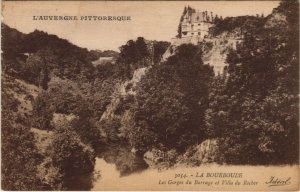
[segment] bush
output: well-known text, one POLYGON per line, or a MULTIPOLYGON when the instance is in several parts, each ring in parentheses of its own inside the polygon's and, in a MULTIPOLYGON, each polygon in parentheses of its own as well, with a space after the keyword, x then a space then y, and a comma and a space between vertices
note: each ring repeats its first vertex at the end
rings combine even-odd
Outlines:
POLYGON ((43 190, 44 187, 37 175, 37 166, 42 162, 42 157, 39 153, 35 145, 35 140, 33 135, 28 128, 20 125, 16 125, 13 121, 11 116, 8 111, 7 113, 2 113, 2 118, 1 125, 2 123, 1 144, 1 155, 2 159, 1 163, 2 181, 2 189, 7 190, 17 190, 21 191, 26 190, 43 190))
POLYGON ((50 147, 50 156, 52 161, 52 165, 58 169, 58 173, 63 176, 62 177, 61 189, 56 190, 89 190, 92 186, 92 180, 91 180, 95 162, 95 154, 93 150, 89 147, 81 142, 79 136, 73 132, 71 128, 66 125, 66 127, 59 127, 55 130, 54 134, 54 138, 50 147), (85 179, 89 177, 91 179, 85 179))

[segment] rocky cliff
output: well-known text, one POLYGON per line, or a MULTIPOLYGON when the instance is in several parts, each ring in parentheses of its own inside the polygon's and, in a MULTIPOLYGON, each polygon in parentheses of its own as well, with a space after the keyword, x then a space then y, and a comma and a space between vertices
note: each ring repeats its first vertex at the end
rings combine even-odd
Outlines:
POLYGON ((213 26, 209 30, 209 34, 202 39, 195 41, 193 36, 190 40, 187 38, 173 38, 169 47, 163 56, 162 61, 165 61, 169 57, 175 53, 178 46, 185 43, 189 43, 198 45, 202 47, 203 53, 203 62, 210 65, 214 67, 215 75, 223 73, 226 65, 226 57, 230 50, 231 49, 236 49, 237 44, 241 43, 244 37, 244 35, 253 30, 253 26, 260 26, 266 18, 263 17, 242 16, 238 17, 229 17, 219 21, 215 22, 213 26))

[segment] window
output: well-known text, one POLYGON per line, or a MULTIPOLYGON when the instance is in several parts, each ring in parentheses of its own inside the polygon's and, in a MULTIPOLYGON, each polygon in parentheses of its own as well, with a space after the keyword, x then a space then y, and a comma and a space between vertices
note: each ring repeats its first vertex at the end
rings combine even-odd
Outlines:
POLYGON ((200 26, 200 23, 197 25, 200 26))
POLYGON ((198 32, 198 35, 201 35, 201 32, 198 32))
POLYGON ((194 35, 194 33, 191 33, 191 35, 194 35))

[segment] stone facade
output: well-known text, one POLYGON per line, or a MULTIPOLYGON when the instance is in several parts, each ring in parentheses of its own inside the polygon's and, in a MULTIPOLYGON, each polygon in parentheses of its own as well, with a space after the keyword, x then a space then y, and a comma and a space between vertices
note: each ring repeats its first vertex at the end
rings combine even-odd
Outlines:
POLYGON ((209 29, 212 25, 213 20, 214 18, 211 11, 211 14, 209 15, 207 11, 202 12, 198 11, 193 11, 195 12, 188 12, 183 16, 183 20, 181 23, 181 38, 192 37, 197 37, 202 39, 206 37, 208 35, 209 31, 209 29))
POLYGON ((203 37, 202 37, 198 35, 194 36, 190 36, 179 38, 172 38, 171 40, 171 44, 177 46, 181 45, 182 44, 189 44, 189 43, 197 45, 195 44, 197 44, 203 40, 203 37))

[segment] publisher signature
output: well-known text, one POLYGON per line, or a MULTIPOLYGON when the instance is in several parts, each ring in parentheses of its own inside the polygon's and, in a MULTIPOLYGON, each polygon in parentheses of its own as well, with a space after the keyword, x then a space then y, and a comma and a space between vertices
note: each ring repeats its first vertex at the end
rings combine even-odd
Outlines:
POLYGON ((275 177, 276 176, 271 176, 269 180, 266 182, 264 182, 270 186, 268 187, 276 186, 280 186, 289 185, 291 182, 291 177, 283 179, 275 177))

